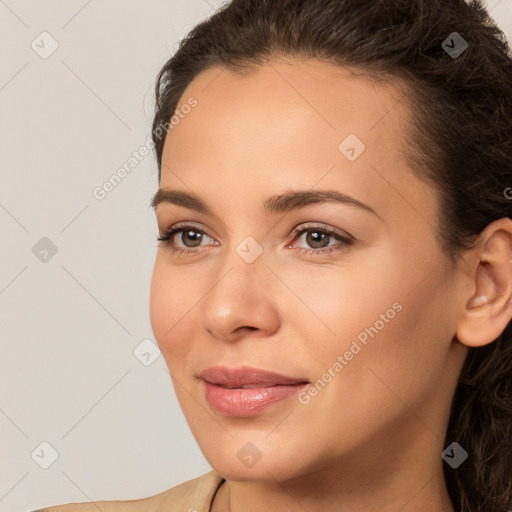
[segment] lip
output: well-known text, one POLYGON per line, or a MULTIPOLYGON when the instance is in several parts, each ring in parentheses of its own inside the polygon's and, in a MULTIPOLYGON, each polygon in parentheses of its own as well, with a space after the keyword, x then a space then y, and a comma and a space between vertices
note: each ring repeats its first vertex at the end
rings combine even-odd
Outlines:
POLYGON ((246 366, 234 369, 217 366, 208 368, 200 373, 206 400, 214 410, 226 416, 245 417, 252 416, 262 411, 272 404, 294 396, 310 383, 305 379, 286 376, 278 373, 246 366))
POLYGON ((206 369, 199 374, 200 378, 209 383, 230 388, 238 388, 247 385, 261 385, 257 387, 267 387, 279 385, 291 385, 308 382, 303 378, 298 378, 286 376, 272 371, 245 366, 232 369, 221 366, 214 366, 206 369))

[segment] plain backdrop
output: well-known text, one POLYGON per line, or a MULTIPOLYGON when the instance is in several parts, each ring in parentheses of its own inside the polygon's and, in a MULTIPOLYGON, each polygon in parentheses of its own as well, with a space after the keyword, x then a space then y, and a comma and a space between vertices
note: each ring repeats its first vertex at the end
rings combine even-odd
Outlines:
MULTIPOLYGON (((155 344, 149 318, 149 291, 158 233, 150 201, 158 186, 156 164, 152 152, 137 163, 118 185, 98 200, 93 194, 148 141, 153 111, 153 88, 157 72, 190 29, 222 4, 220 0, 44 0, 0 0, 0 376, 0 512, 25 512, 53 504, 116 499, 137 499, 152 495, 211 470, 191 434, 176 399, 165 363, 155 344)), ((512 0, 488 0, 489 10, 512 41, 512 0)))

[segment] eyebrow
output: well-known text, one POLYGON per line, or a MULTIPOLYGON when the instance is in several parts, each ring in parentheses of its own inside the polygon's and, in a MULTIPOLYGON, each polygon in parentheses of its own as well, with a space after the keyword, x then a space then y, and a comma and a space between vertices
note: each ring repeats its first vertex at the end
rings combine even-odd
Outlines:
MULTIPOLYGON (((268 215, 284 213, 303 208, 313 204, 339 203, 357 207, 367 211, 381 218, 374 209, 358 200, 340 192, 333 190, 303 190, 295 191, 291 190, 284 193, 272 196, 265 200, 262 206, 262 212, 268 215)), ((163 188, 159 188, 152 200, 151 205, 155 210, 159 204, 168 203, 194 210, 200 213, 215 215, 214 213, 201 198, 189 192, 174 190, 163 188)))

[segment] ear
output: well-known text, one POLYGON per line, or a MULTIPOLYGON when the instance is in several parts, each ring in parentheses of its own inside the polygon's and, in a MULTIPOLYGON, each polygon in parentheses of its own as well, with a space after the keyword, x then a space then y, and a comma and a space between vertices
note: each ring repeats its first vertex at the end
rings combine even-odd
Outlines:
POLYGON ((471 264, 471 286, 472 294, 468 299, 462 315, 458 323, 456 335, 457 340, 466 346, 475 347, 486 345, 497 339, 510 321, 512 314, 512 223, 510 218, 502 218, 488 225, 486 229, 481 233, 479 243, 471 252, 470 258, 471 264))

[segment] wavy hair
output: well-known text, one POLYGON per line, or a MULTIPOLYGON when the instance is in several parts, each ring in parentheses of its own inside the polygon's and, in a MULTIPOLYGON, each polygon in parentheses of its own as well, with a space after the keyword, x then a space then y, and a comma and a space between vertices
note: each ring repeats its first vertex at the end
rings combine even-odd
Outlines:
MULTIPOLYGON (((497 219, 512 216, 512 201, 504 191, 512 184, 512 54, 506 38, 480 0, 236 0, 232 0, 195 27, 181 42, 177 51, 164 65, 157 77, 153 136, 160 180, 164 141, 161 128, 173 115, 186 88, 199 73, 217 65, 242 73, 279 55, 315 59, 360 71, 377 80, 396 80, 408 102, 409 127, 403 151, 411 171, 435 189, 439 196, 440 204, 436 235, 442 249, 453 265, 465 251, 473 247, 484 228, 497 219), (461 55, 450 54, 446 46, 454 48, 454 31, 468 43, 461 55)), ((512 512, 512 328, 510 322, 498 338, 486 346, 470 348, 454 394, 444 446, 456 440, 469 454, 468 459, 456 469, 443 465, 444 477, 456 512, 512 512)))

